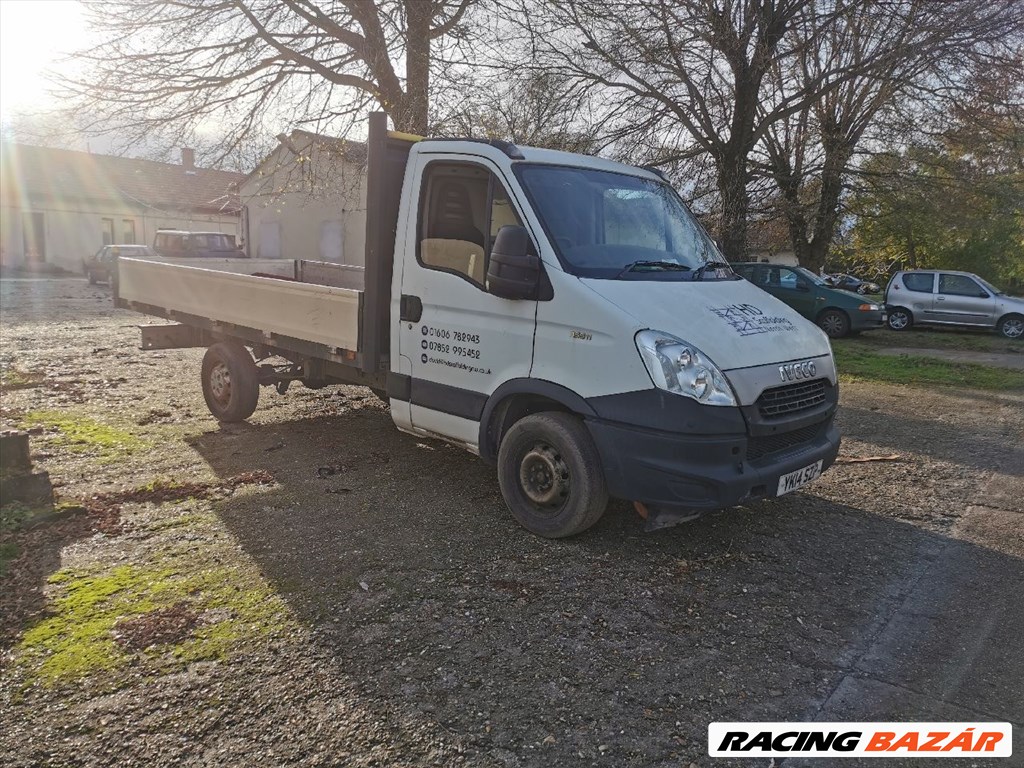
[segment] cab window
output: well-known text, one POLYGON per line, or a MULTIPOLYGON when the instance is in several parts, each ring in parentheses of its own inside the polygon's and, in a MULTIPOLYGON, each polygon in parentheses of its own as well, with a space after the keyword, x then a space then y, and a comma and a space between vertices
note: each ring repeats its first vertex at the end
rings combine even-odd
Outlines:
POLYGON ((428 165, 423 179, 420 230, 418 246, 418 260, 425 268, 454 273, 483 288, 491 248, 501 227, 508 224, 521 225, 522 221, 501 182, 491 173, 481 166, 465 163, 434 162, 428 165))

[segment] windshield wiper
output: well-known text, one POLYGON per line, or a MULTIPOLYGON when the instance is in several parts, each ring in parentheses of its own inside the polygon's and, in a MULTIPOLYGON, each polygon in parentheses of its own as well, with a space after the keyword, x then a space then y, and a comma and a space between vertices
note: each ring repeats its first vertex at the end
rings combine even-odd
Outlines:
POLYGON ((675 262, 667 261, 659 261, 641 260, 628 264, 617 273, 616 278, 622 277, 626 273, 636 270, 638 268, 653 268, 674 271, 689 271, 690 267, 675 262))
POLYGON ((731 268, 730 264, 726 262, 713 261, 709 260, 701 264, 694 272, 692 280, 697 281, 702 279, 703 274, 709 267, 714 269, 727 268, 731 268))

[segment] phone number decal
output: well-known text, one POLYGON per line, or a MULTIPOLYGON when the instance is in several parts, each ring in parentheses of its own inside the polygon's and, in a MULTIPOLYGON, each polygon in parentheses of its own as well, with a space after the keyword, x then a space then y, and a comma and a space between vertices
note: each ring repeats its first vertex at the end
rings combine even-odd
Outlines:
POLYGON ((485 369, 474 365, 470 365, 462 361, 481 361, 480 340, 480 334, 426 325, 422 325, 421 360, 422 364, 442 365, 469 371, 490 374, 490 369, 485 369))

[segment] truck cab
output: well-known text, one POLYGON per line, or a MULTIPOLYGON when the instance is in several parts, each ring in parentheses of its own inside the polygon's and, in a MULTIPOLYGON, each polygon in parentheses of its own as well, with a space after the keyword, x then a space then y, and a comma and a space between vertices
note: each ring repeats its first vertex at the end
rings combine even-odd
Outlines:
POLYGON ((785 492, 817 475, 834 460, 840 439, 833 423, 839 389, 828 338, 813 323, 732 272, 714 244, 671 187, 654 172, 593 157, 467 141, 424 140, 410 150, 397 222, 391 302, 391 384, 388 388, 393 418, 400 429, 457 442, 498 465, 503 494, 527 528, 553 536, 575 531, 588 514, 565 514, 566 502, 591 474, 605 494, 634 501, 657 524, 785 492), (571 442, 591 444, 576 452, 571 442))

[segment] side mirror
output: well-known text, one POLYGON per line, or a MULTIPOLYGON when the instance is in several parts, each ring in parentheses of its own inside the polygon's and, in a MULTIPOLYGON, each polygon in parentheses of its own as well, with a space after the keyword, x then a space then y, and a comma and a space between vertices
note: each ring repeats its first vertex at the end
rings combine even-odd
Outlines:
POLYGON ((810 284, 803 280, 798 280, 796 284, 796 290, 804 292, 810 292, 810 284))
POLYGON ((978 295, 979 298, 989 298, 989 294, 988 293, 984 291, 980 291, 978 295))
POLYGON ((524 227, 516 225, 504 225, 499 230, 492 248, 486 279, 486 288, 489 293, 502 298, 511 299, 531 299, 537 296, 541 273, 541 263, 539 257, 529 253, 530 243, 529 235, 524 227))

